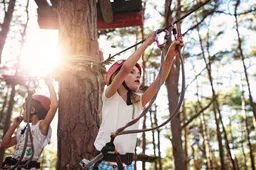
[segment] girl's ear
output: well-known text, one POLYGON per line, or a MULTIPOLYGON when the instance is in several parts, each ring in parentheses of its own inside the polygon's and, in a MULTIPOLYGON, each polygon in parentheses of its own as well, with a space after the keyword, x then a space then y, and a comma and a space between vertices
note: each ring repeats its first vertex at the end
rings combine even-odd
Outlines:
POLYGON ((31 113, 35 113, 36 112, 36 108, 35 107, 31 107, 31 113))

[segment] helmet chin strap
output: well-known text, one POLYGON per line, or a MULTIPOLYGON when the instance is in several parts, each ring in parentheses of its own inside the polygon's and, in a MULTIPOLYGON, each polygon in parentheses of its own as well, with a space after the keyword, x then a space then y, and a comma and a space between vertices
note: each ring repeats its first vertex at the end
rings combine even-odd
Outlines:
POLYGON ((132 91, 127 85, 125 82, 125 80, 122 84, 125 88, 127 91, 127 97, 126 104, 128 105, 132 105, 133 104, 131 100, 131 97, 132 91))

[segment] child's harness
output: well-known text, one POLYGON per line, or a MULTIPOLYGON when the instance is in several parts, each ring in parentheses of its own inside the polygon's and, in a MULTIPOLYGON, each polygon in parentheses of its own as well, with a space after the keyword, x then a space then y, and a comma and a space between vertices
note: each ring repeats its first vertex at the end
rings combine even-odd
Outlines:
MULTIPOLYGON (((123 155, 116 153, 106 153, 103 158, 103 159, 95 163, 93 167, 93 170, 98 170, 98 168, 99 164, 103 161, 110 162, 116 162, 117 164, 118 170, 123 170, 124 168, 123 164, 127 165, 131 165, 133 161, 133 158, 134 154, 132 153, 127 153, 124 155, 123 155)), ((97 151, 97 156, 100 152, 101 151, 97 151)), ((113 166, 115 166, 114 164, 113 166)))
POLYGON ((101 150, 102 151, 97 151, 96 154, 97 155, 95 158, 96 162, 92 161, 94 163, 93 168, 93 170, 98 170, 98 168, 99 164, 103 161, 110 162, 116 162, 117 164, 118 170, 124 170, 123 164, 130 165, 133 161, 133 153, 127 153, 123 155, 122 155, 117 152, 116 152, 114 143, 114 139, 111 135, 111 141, 106 144, 101 150), (98 156, 101 159, 97 159, 98 156), (108 153, 111 152, 113 153, 108 153))
MULTIPOLYGON (((27 164, 29 165, 25 165, 27 162, 28 161, 23 161, 19 163, 20 166, 21 167, 17 168, 17 170, 21 170, 21 168, 29 169, 34 168, 40 169, 40 163, 36 161, 31 161, 27 164), (26 166, 23 167, 21 166, 24 165, 26 166)), ((2 169, 9 169, 13 167, 17 164, 18 160, 14 158, 10 157, 6 157, 5 160, 1 166, 2 169)))

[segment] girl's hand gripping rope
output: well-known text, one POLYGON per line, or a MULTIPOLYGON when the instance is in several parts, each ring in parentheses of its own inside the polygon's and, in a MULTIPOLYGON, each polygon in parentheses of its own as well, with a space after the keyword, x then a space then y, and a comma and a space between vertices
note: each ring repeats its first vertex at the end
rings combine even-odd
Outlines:
POLYGON ((176 47, 176 49, 180 55, 180 49, 184 46, 183 41, 181 35, 180 23, 177 23, 176 25, 176 29, 175 27, 172 29, 174 37, 176 41, 180 41, 181 44, 176 47))
POLYGON ((156 31, 151 33, 150 33, 146 39, 145 39, 144 43, 148 45, 148 46, 152 44, 155 40, 157 32, 156 31))
POLYGON ((86 159, 83 159, 82 162, 81 160, 79 164, 84 168, 82 169, 89 170, 91 166, 97 162, 102 160, 103 159, 105 154, 111 151, 112 152, 116 151, 115 150, 115 146, 113 142, 114 142, 115 136, 111 135, 111 141, 107 143, 106 144, 102 149, 100 153, 90 161, 86 159))

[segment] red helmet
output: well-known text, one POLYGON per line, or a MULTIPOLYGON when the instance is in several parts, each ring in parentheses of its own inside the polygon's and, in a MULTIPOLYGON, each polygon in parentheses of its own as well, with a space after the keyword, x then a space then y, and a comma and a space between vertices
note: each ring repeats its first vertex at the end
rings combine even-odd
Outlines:
POLYGON ((51 103, 49 98, 45 96, 41 95, 33 95, 32 98, 33 99, 40 102, 40 103, 47 112, 49 111, 50 107, 50 103, 51 103))
MULTIPOLYGON (((106 76, 106 85, 109 85, 110 83, 110 79, 113 74, 123 65, 126 60, 120 60, 116 62, 109 68, 109 69, 106 76)), ((137 62, 135 66, 138 68, 138 69, 141 75, 142 71, 141 67, 137 62)))

